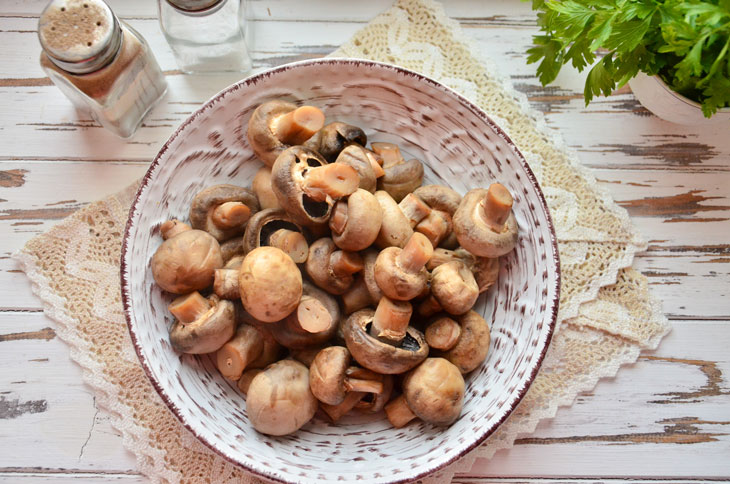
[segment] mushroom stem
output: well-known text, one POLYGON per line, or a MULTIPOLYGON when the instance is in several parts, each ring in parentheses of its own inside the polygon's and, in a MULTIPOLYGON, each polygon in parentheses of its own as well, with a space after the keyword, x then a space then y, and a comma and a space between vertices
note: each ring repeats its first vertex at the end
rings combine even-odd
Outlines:
POLYGON ((343 416, 352 410, 357 404, 367 394, 364 392, 348 392, 341 403, 337 405, 331 405, 320 402, 320 406, 322 409, 330 418, 334 422, 338 421, 343 416))
POLYGON ((322 302, 315 298, 310 296, 303 296, 297 308, 297 319, 301 328, 305 331, 311 333, 319 333, 330 328, 332 324, 332 317, 330 313, 322 302))
POLYGON ((371 165, 372 168, 375 175, 376 179, 381 177, 385 175, 385 171, 382 167, 383 160, 377 154, 368 150, 365 150, 366 156, 371 165))
POLYGON ((409 193, 400 201, 398 205, 400 209, 404 214, 410 223, 411 227, 416 227, 420 222, 428 217, 431 212, 431 208, 415 195, 409 193))
POLYGON ((409 324, 412 312, 412 307, 410 303, 406 301, 396 301, 384 296, 379 302, 373 317, 370 335, 388 343, 397 344, 402 341, 406 334, 406 330, 409 324))
POLYGON ((211 306, 210 302, 198 292, 196 291, 187 295, 176 298, 168 307, 171 313, 182 323, 190 323, 198 319, 210 310, 211 306))
POLYGON ((384 408, 387 418, 394 427, 399 428, 403 427, 412 420, 416 418, 416 416, 409 408, 404 396, 400 394, 400 396, 388 403, 384 408))
POLYGON ((160 229, 161 236, 165 240, 169 239, 180 233, 192 229, 189 225, 182 222, 176 219, 171 219, 161 224, 160 229))
POLYGON ((334 251, 330 258, 330 267, 333 274, 339 278, 346 277, 361 271, 364 267, 364 263, 361 256, 357 252, 343 251, 334 251))
POLYGON ((272 130, 277 138, 283 143, 289 145, 299 145, 303 143, 324 126, 325 116, 323 112, 318 108, 313 106, 301 106, 296 109, 276 118, 273 123, 272 130))
POLYGON ((457 322, 450 318, 446 317, 442 317, 434 321, 426 328, 425 333, 426 341, 430 348, 446 351, 454 347, 458 341, 461 334, 461 327, 457 322))
POLYGON ((271 168, 268 166, 262 166, 257 172, 252 181, 252 188, 262 209, 268 209, 270 208, 277 209, 281 207, 272 188, 271 181, 271 168))
POLYGON ((418 307, 417 311, 420 316, 427 317, 431 316, 439 312, 443 309, 437 299, 431 294, 428 298, 421 302, 418 307))
POLYGON ((404 159, 397 145, 391 143, 381 142, 371 143, 371 149, 383 159, 383 169, 396 164, 402 163, 404 159))
POLYGON ((211 222, 221 229, 229 229, 243 225, 248 221, 251 215, 251 209, 243 203, 239 202, 226 202, 214 208, 211 214, 211 222))
POLYGON ((333 210, 329 223, 330 228, 334 233, 339 235, 344 231, 347 224, 348 218, 348 206, 347 201, 343 200, 339 200, 336 204, 333 210))
POLYGON ((309 247, 306 239, 302 233, 297 231, 286 229, 279 229, 270 235, 268 241, 268 245, 279 248, 292 258, 295 263, 302 263, 306 261, 308 255, 309 247))
POLYGON ((238 328, 234 337, 222 346, 216 353, 216 361, 218 369, 224 377, 233 380, 238 380, 245 369, 255 360, 260 356, 263 350, 264 342, 261 333, 255 328, 247 324, 242 324, 238 328))
POLYGON ((450 221, 446 217, 451 217, 443 211, 432 210, 429 215, 415 226, 416 231, 425 235, 431 242, 434 248, 438 247, 441 241, 447 236, 450 231, 450 221))
POLYGON ((216 269, 214 273, 214 284, 213 282, 214 293, 223 299, 227 299, 231 300, 240 299, 239 270, 235 269, 216 269))
POLYGON ((355 169, 347 165, 340 163, 333 163, 331 164, 309 168, 303 178, 302 188, 309 197, 316 201, 324 201, 328 196, 334 199, 342 198, 351 194, 356 191, 359 185, 359 175, 355 169))
POLYGON ((344 383, 345 390, 349 392, 379 393, 383 393, 383 386, 382 382, 372 380, 352 378, 345 378, 344 383))
POLYGON ((502 185, 498 183, 494 183, 489 186, 486 197, 479 205, 481 208, 481 215, 483 219, 492 230, 496 232, 501 232, 511 212, 513 202, 513 198, 509 191, 502 185))
POLYGON ((341 297, 345 314, 350 314, 358 310, 366 307, 373 303, 371 294, 363 277, 359 277, 355 281, 345 293, 343 293, 341 297))
POLYGON ((238 381, 237 385, 239 390, 245 395, 247 395, 251 382, 255 376, 262 372, 264 370, 260 368, 257 368, 244 371, 238 381))
POLYGON ((398 263, 406 272, 415 273, 421 270, 432 256, 433 252, 433 246, 428 238, 423 234, 416 232, 410 238, 401 252, 398 256, 398 263))

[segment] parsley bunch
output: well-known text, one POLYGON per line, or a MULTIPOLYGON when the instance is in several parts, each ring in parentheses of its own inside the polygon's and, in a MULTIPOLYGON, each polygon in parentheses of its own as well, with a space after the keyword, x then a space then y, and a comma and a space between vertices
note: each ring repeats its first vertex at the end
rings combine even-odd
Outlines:
POLYGON ((598 94, 608 95, 617 87, 621 87, 640 71, 650 75, 658 75, 675 91, 700 103, 705 116, 709 117, 720 108, 730 105, 730 0, 532 0, 533 9, 538 11, 538 23, 543 33, 533 37, 534 46, 528 50, 528 63, 540 62, 537 70, 541 83, 545 85, 553 81, 563 65, 569 62, 580 71, 592 64, 585 84, 584 95, 587 104, 598 94), (601 59, 594 64, 597 56, 601 59))

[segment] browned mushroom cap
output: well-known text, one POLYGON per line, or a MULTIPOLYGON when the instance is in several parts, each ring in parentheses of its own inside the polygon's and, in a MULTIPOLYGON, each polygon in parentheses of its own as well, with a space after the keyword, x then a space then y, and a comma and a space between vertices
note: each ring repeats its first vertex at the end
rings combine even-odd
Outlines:
POLYGON ((403 383, 403 396, 408 407, 417 417, 426 422, 435 425, 443 426, 452 424, 459 416, 461 412, 465 390, 465 382, 459 370, 448 361, 442 358, 427 358, 424 362, 407 375, 403 383))
POLYGON ((361 146, 365 146, 367 142, 367 137, 363 130, 358 127, 339 122, 334 122, 328 124, 303 143, 304 146, 321 154, 327 162, 331 163, 335 161, 337 157, 344 148, 352 143, 356 143, 361 146))
POLYGON ((319 109, 312 106, 303 106, 298 109, 295 104, 280 100, 274 100, 262 104, 256 108, 249 121, 247 131, 248 140, 254 152, 265 165, 272 166, 278 155, 290 146, 300 144, 317 132, 324 124, 324 115, 319 109))
POLYGON ((359 178, 355 169, 343 164, 329 164, 317 153, 301 146, 295 146, 284 151, 277 159, 272 168, 272 187, 280 204, 293 220, 303 225, 311 226, 324 225, 328 220, 335 201, 354 192, 359 185, 359 178))
POLYGON ((332 239, 328 238, 321 238, 310 245, 308 257, 305 264, 305 270, 315 284, 329 293, 338 295, 344 293, 353 283, 355 274, 363 269, 363 262, 361 256, 356 252, 338 250, 332 239))
POLYGON ((196 292, 179 297, 170 304, 169 309, 177 319, 176 323, 170 328, 169 335, 171 345, 178 352, 193 354, 200 354, 209 353, 217 350, 233 336, 236 326, 233 304, 229 301, 220 301, 215 295, 207 299, 196 292))
POLYGON ((375 279, 375 265, 378 255, 378 250, 370 248, 361 253, 364 267, 360 274, 356 277, 355 281, 346 292, 342 294, 342 301, 345 314, 351 314, 351 313, 369 306, 376 306, 383 296, 381 289, 379 288, 375 279))
POLYGON ((354 251, 363 250, 372 245, 379 233, 383 217, 382 209, 374 195, 364 189, 359 189, 345 199, 339 200, 335 206, 329 221, 329 226, 332 232, 332 238, 335 244, 343 250, 354 251))
POLYGON ((457 315, 464 314, 472 308, 478 297, 479 293, 479 289, 475 279, 471 271, 463 262, 457 261, 452 261, 438 266, 432 271, 431 286, 431 292, 445 311, 451 314, 457 315))
POLYGON ((383 249, 390 246, 403 247, 414 232, 408 219, 401 210, 395 200, 386 191, 377 191, 374 195, 381 206, 383 217, 380 231, 374 244, 383 249))
POLYGON ((425 359, 428 354, 428 348, 423 334, 411 326, 407 328, 405 337, 396 345, 386 343, 370 335, 369 331, 376 311, 369 309, 364 309, 351 314, 347 319, 343 329, 346 345, 354 359, 362 366, 378 373, 385 374, 398 374, 409 370, 425 359))
POLYGON ((302 280, 300 271, 292 259, 285 253, 276 247, 260 247, 246 254, 241 266, 239 276, 239 283, 241 294, 241 300, 245 309, 255 318, 264 322, 272 322, 281 320, 295 310, 301 298, 302 292, 302 280))
POLYGON ((264 339, 260 331, 250 325, 244 323, 239 325, 234 336, 219 349, 216 353, 216 361, 217 367, 224 377, 233 380, 238 380, 245 369, 262 354, 264 343, 264 339))
POLYGON ((477 312, 470 311, 459 317, 458 321, 461 327, 461 335, 455 346, 451 349, 441 354, 445 358, 455 365, 463 375, 477 368, 484 360, 488 354, 490 343, 490 328, 486 321, 477 312))
POLYGON ((286 435, 294 432, 311 420, 317 410, 318 402, 310 390, 308 369, 296 360, 286 359, 273 364, 254 377, 248 389, 246 401, 247 414, 252 425, 257 431, 269 435, 286 435))
POLYGON ((271 168, 268 166, 262 166, 257 172, 252 181, 252 189, 256 196, 261 209, 276 209, 281 208, 271 185, 271 168))
POLYGON ((294 221, 287 213, 280 209, 264 209, 253 215, 247 225, 242 241, 243 251, 247 253, 260 246, 274 246, 284 251, 297 263, 302 263, 306 260, 308 253, 307 235, 305 229, 294 221))
POLYGON ((172 219, 167 221, 166 221, 160 225, 160 233, 163 239, 163 240, 167 240, 184 231, 191 230, 190 226, 176 219, 172 219))
POLYGON ((383 294, 393 299, 406 301, 414 298, 423 292, 428 282, 428 272, 425 267, 433 252, 433 248, 429 240, 423 235, 419 233, 414 233, 404 248, 389 247, 380 252, 375 264, 375 279, 383 294))
POLYGON ((272 335, 282 346, 292 349, 302 348, 323 343, 331 339, 337 330, 340 319, 340 311, 339 306, 335 298, 308 282, 304 280, 302 296, 296 310, 282 320, 266 326, 272 335))
POLYGON ((460 338, 461 332, 461 326, 455 321, 448 317, 439 317, 429 323, 424 333, 427 342, 430 348, 438 350, 448 350, 454 347, 460 338))
POLYGON ((349 166, 356 170, 359 176, 359 188, 367 191, 371 193, 375 193, 377 182, 377 177, 374 168, 374 164, 380 169, 380 165, 373 161, 368 156, 368 151, 359 145, 355 144, 350 144, 342 150, 336 158, 335 163, 341 163, 349 166))
POLYGON ((487 189, 472 189, 465 196, 453 217, 454 229, 459 242, 463 248, 478 256, 495 258, 510 252, 515 246, 518 236, 518 226, 511 209, 512 205, 512 197, 508 190, 496 182, 487 189))
POLYGON ((177 294, 183 294, 207 288, 213 283, 214 270, 223 266, 219 243, 209 233, 199 230, 186 230, 164 241, 156 251, 151 260, 150 265, 153 277, 156 282, 163 290, 177 294))
POLYGON ((229 239, 222 243, 220 245, 221 254, 225 264, 228 264, 228 262, 236 257, 245 255, 245 252, 243 250, 242 237, 235 237, 230 239, 229 239))
POLYGON ((396 202, 400 202, 407 194, 412 192, 420 186, 423 180, 424 172, 423 166, 421 162, 415 159, 405 161, 401 155, 400 151, 396 145, 389 143, 371 143, 372 150, 383 157, 383 164, 384 176, 378 180, 378 189, 388 192, 396 202))
POLYGON ((329 342, 325 343, 312 346, 308 346, 300 348, 294 348, 290 349, 289 354, 290 357, 298 361, 308 367, 310 367, 316 356, 320 351, 326 347, 330 346, 329 342))
POLYGON ((192 201, 189 214, 192 228, 207 231, 220 242, 244 233, 246 223, 252 214, 259 210, 259 205, 255 195, 252 191, 246 188, 225 184, 208 187, 197 194, 192 201))
POLYGON ((382 393, 384 384, 374 379, 362 379, 352 376, 353 372, 348 372, 351 358, 347 348, 340 346, 332 346, 323 349, 315 358, 310 367, 310 388, 314 396, 321 402, 331 405, 338 405, 345 399, 346 393, 354 391, 361 392, 382 393))
POLYGON ((213 292, 219 297, 223 299, 233 300, 240 299, 239 269, 229 269, 224 268, 220 269, 216 269, 214 273, 213 292))
POLYGON ((440 248, 436 248, 426 267, 431 271, 442 264, 453 261, 460 261, 467 265, 472 272, 479 288, 480 293, 484 292, 490 288, 496 281, 499 273, 499 262, 498 258, 477 257, 462 248, 458 248, 454 251, 440 248))

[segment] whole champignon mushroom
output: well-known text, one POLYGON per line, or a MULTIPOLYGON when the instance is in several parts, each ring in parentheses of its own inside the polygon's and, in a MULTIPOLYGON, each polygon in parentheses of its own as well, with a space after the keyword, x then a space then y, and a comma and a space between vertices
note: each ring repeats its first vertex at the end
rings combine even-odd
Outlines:
POLYGON ((385 173, 378 181, 378 189, 388 192, 396 202, 400 202, 406 195, 421 186, 423 180, 424 172, 423 166, 421 162, 415 159, 405 161, 396 145, 389 143, 371 143, 371 147, 375 153, 381 156, 383 163, 382 167, 385 173))
POLYGON ((330 340, 337 330, 340 319, 340 310, 336 299, 326 292, 316 287, 305 280, 303 286, 302 296, 296 310, 280 321, 267 325, 267 328, 275 339, 283 346, 290 349, 297 349, 320 344, 330 340))
POLYGON ((264 209, 252 216, 247 225, 242 241, 242 247, 245 254, 261 246, 271 246, 279 248, 289 255, 297 263, 303 263, 307 258, 309 249, 304 228, 295 222, 287 213, 280 209, 264 209))
POLYGON ((333 163, 344 148, 350 144, 355 143, 361 146, 365 146, 367 142, 367 136, 361 128, 341 122, 334 122, 326 125, 302 144, 307 148, 315 151, 321 154, 328 163, 333 163))
POLYGON ((423 292, 428 282, 428 272, 425 267, 433 252, 433 248, 430 242, 423 234, 414 233, 403 249, 396 247, 389 247, 381 251, 375 263, 375 279, 383 294, 393 299, 406 301, 414 298, 423 292))
POLYGON ((317 132, 323 127, 325 117, 321 110, 313 106, 304 106, 298 107, 292 103, 281 100, 273 100, 257 106, 249 121, 247 131, 249 143, 254 152, 265 165, 272 166, 280 153, 290 146, 301 144, 317 132))
POLYGON ((222 346, 233 336, 236 326, 234 305, 229 301, 221 301, 215 295, 207 299, 197 292, 192 293, 175 299, 168 308, 177 320, 169 331, 169 337, 172 348, 179 352, 191 354, 202 354, 214 352, 222 346))
POLYGON ((152 257, 150 264, 152 275, 155 281, 163 290, 177 294, 185 294, 195 291, 206 289, 213 283, 214 271, 223 266, 219 243, 207 232, 199 230, 185 230, 163 242, 152 257))
POLYGON ((471 270, 481 293, 486 291, 496 282, 499 271, 499 262, 498 258, 477 257, 462 248, 458 248, 454 251, 437 247, 426 266, 428 270, 432 271, 437 267, 442 264, 453 261, 461 261, 471 270))
POLYGON ((385 406, 386 415, 393 426, 399 428, 405 425, 413 419, 417 417, 426 422, 434 425, 443 426, 452 424, 459 416, 461 412, 465 390, 465 382, 459 370, 448 361, 442 358, 428 358, 406 376, 403 383, 403 394, 385 406))
POLYGON ((473 274, 469 268, 462 262, 458 261, 452 261, 440 265, 432 271, 431 284, 431 293, 439 303, 443 310, 450 314, 457 315, 463 314, 470 310, 474 305, 479 295, 479 289, 473 274))
POLYGON ((261 209, 277 209, 281 208, 271 185, 271 170, 270 166, 262 166, 257 172, 252 181, 252 189, 257 198, 261 209))
POLYGON ((307 226, 325 225, 328 220, 334 203, 339 199, 349 195, 358 189, 359 176, 353 168, 344 164, 328 163, 317 153, 301 146, 295 146, 284 151, 277 159, 272 168, 272 187, 282 208, 298 223, 307 226))
POLYGON ((374 243, 382 249, 392 246, 403 248, 413 233, 409 220, 400 208, 395 200, 386 191, 378 190, 374 195, 381 207, 383 215, 380 231, 374 243))
POLYGON ((329 222, 329 226, 332 232, 332 239, 339 248, 350 251, 358 251, 366 249, 373 244, 379 233, 383 218, 382 208, 373 194, 360 188, 345 199, 339 200, 334 207, 329 222))
POLYGON ((269 435, 278 436, 290 434, 296 431, 312 419, 318 407, 318 401, 311 392, 309 384, 309 371, 304 365, 294 360, 286 359, 272 364, 254 377, 249 386, 246 401, 246 408, 250 423, 258 432, 269 435))
POLYGON ((377 161, 376 154, 356 144, 350 144, 342 150, 336 158, 335 163, 340 163, 350 166, 357 171, 359 178, 359 188, 363 189, 371 193, 376 192, 377 181, 378 177, 383 176, 384 172, 381 166, 377 161))
MULTIPOLYGON (((447 233, 440 236, 439 245, 445 248, 454 249, 458 246, 458 241, 453 231, 453 226, 452 219, 462 199, 461 195, 454 190, 448 187, 440 185, 425 185, 416 189, 413 194, 426 204, 448 224, 447 233)), ((425 225, 415 230, 426 232, 431 226, 425 225)), ((434 219, 434 224, 438 224, 440 220, 434 219)))
POLYGON ((315 284, 329 293, 338 295, 344 293, 353 283, 355 274, 363 269, 363 262, 361 256, 356 252, 338 250, 332 239, 324 237, 311 244, 308 257, 305 264, 305 270, 315 284))
POLYGON ((518 228, 516 220, 511 210, 513 201, 512 196, 506 188, 500 184, 494 183, 487 189, 472 189, 464 197, 453 218, 454 230, 458 240, 462 247, 477 256, 495 258, 510 252, 516 244, 518 236, 518 228))
POLYGON ((245 309, 255 318, 264 322, 272 322, 281 320, 295 310, 301 298, 302 292, 302 279, 300 271, 292 259, 285 253, 276 247, 259 247, 246 255, 242 263, 239 274, 239 283, 242 303, 245 309))
POLYGON ((446 352, 441 353, 442 357, 448 360, 457 367, 462 374, 466 374, 475 369, 483 362, 488 354, 490 343, 490 328, 486 321, 477 312, 470 311, 459 317, 458 321, 461 327, 461 333, 456 345, 446 352))
POLYGON ((448 317, 439 317, 428 324, 424 333, 429 348, 437 350, 448 350, 454 347, 458 341, 461 335, 461 326, 455 321, 448 317))
POLYGON ((176 219, 172 219, 162 223, 160 226, 160 233, 163 239, 166 240, 171 238, 180 233, 192 229, 189 225, 176 219))
POLYGON ((360 309, 370 306, 376 306, 383 296, 382 290, 379 288, 375 279, 375 265, 378 255, 377 249, 369 248, 361 253, 363 261, 363 269, 348 290, 342 294, 342 301, 345 314, 350 314, 360 309))
POLYGON ((259 204, 254 193, 246 188, 225 184, 209 186, 198 193, 192 200, 189 214, 191 225, 194 229, 204 230, 209 233, 219 241, 224 241, 244 233, 245 226, 251 215, 259 210, 259 204))
POLYGON ((338 405, 343 402, 347 393, 352 391, 370 393, 383 393, 383 384, 377 380, 356 378, 349 372, 351 357, 347 348, 340 346, 329 346, 318 353, 309 369, 310 388, 314 396, 321 402, 331 405, 338 405))
MULTIPOLYGON (((369 309, 364 309, 355 312, 348 317, 343 328, 344 338, 348 349, 355 360, 362 366, 380 374, 398 374, 403 373, 416 366, 427 357, 429 351, 423 334, 411 326, 406 326, 406 336, 396 343, 385 342, 371 334, 376 311, 369 309)), ((380 317, 392 317, 393 321, 382 321, 378 323, 381 327, 395 326, 401 316, 400 312, 380 317)), ((383 305, 384 297, 378 306, 383 305)))

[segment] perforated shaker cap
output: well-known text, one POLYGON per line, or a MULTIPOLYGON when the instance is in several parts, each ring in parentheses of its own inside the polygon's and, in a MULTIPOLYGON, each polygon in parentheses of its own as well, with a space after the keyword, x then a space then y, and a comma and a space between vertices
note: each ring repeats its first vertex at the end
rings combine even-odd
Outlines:
POLYGON ((191 14, 204 15, 217 11, 227 0, 166 0, 168 4, 181 11, 191 14))
POLYGON ((98 70, 111 62, 121 47, 122 39, 121 27, 116 17, 107 4, 100 0, 52 0, 45 8, 39 19, 38 34, 41 46, 52 62, 62 69, 75 74, 84 74, 98 70))

